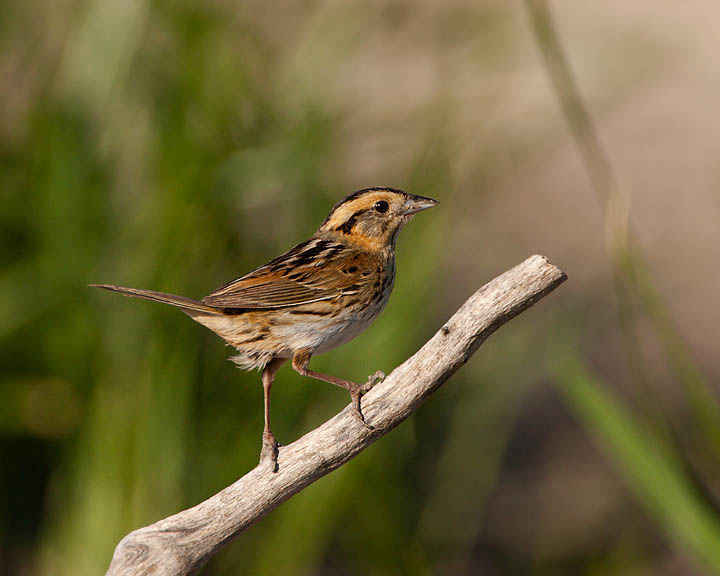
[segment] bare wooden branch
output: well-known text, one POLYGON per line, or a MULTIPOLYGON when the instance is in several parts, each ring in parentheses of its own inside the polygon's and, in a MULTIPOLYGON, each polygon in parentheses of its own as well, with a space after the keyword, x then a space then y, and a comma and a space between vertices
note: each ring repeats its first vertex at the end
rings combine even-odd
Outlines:
POLYGON ((278 471, 274 474, 269 466, 260 465, 222 491, 192 508, 130 533, 118 544, 107 574, 113 576, 158 575, 176 576, 194 573, 222 547, 282 503, 314 481, 339 467, 402 422, 470 358, 483 341, 500 326, 529 307, 564 281, 565 274, 541 256, 533 256, 479 289, 418 352, 401 365, 363 397, 363 412, 372 430, 363 427, 352 415, 348 407, 327 422, 290 445, 279 448, 278 471))

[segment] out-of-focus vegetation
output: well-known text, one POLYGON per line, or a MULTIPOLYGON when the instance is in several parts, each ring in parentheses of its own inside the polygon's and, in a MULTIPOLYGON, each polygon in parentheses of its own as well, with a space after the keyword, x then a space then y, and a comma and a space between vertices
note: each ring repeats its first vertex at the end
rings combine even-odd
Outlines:
MULTIPOLYGON (((534 252, 544 253, 568 273, 570 280, 547 300, 498 332, 431 402, 380 443, 289 501, 213 559, 204 574, 696 574, 720 571, 720 434, 717 343, 720 237, 720 126, 714 112, 720 93, 715 50, 720 7, 701 1, 675 6, 561 0, 550 4, 555 24, 544 2, 283 2, 62 0, 54 2, 8 0, 0 15, 0 574, 90 575, 104 572, 116 543, 126 532, 207 498, 256 464, 263 416, 259 375, 235 370, 220 340, 173 309, 89 290, 90 282, 118 283, 199 297, 308 237, 341 195, 372 184, 391 185, 440 199, 441 207, 419 217, 401 233, 395 293, 382 317, 356 341, 312 361, 317 369, 359 380, 379 369, 388 371, 414 351, 483 282, 534 252)), ((273 428, 281 441, 290 442, 346 405, 346 393, 282 369, 273 390, 273 428)))

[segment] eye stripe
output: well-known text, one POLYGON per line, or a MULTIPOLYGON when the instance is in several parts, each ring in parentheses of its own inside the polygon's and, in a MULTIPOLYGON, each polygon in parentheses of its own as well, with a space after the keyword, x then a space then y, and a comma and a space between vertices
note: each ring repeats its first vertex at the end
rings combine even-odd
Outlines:
POLYGON ((336 231, 340 231, 346 234, 350 234, 359 216, 367 212, 367 208, 356 212, 351 216, 342 224, 336 227, 336 231))

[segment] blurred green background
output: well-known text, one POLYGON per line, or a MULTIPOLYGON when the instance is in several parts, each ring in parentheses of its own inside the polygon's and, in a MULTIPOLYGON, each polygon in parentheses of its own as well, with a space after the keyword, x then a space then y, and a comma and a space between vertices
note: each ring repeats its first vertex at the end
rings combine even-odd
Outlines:
MULTIPOLYGON (((417 349, 482 283, 534 253, 543 253, 567 272, 570 280, 544 301, 499 331, 451 381, 409 421, 344 467, 300 493, 217 555, 202 574, 720 574, 720 427, 718 338, 720 278, 720 81, 717 46, 720 4, 698 0, 688 3, 557 1, 322 1, 4 0, 0 12, 0 571, 11 576, 103 574, 116 543, 126 532, 204 500, 257 464, 262 426, 260 376, 235 370, 220 339, 171 308, 92 291, 88 282, 114 283, 199 297, 309 237, 338 198, 360 187, 386 184, 441 200, 441 207, 420 216, 400 235, 396 288, 387 310, 367 332, 350 344, 313 360, 314 368, 360 381, 378 369, 388 372, 417 349)), ((286 444, 332 416, 347 403, 346 393, 283 368, 273 389, 273 429, 286 444)))

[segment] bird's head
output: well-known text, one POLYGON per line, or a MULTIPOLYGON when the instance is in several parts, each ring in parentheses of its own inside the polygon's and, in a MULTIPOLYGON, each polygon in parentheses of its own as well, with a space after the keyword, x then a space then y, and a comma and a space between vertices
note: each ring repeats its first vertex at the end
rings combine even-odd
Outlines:
POLYGON ((362 189, 350 194, 336 204, 315 235, 334 238, 346 243, 352 243, 369 250, 381 250, 394 245, 397 233, 404 223, 408 222, 416 213, 434 206, 439 202, 432 199, 407 193, 398 189, 383 187, 362 189))

